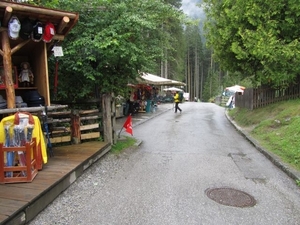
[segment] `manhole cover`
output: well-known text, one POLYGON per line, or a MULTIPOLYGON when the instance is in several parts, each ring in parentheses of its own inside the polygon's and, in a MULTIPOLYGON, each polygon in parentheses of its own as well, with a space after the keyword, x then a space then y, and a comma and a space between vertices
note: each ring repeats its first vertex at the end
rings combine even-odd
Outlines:
POLYGON ((255 205, 256 204, 256 200, 250 195, 242 191, 230 188, 211 188, 206 190, 206 193, 208 197, 218 203, 229 206, 239 207, 243 208, 244 207, 251 207, 255 205))

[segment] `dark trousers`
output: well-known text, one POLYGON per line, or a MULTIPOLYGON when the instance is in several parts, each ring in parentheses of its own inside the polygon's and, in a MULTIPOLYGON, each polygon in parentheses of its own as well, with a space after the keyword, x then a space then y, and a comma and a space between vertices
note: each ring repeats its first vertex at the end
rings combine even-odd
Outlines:
POLYGON ((134 102, 128 101, 129 107, 128 115, 131 114, 135 113, 134 112, 134 102))
POLYGON ((181 109, 179 107, 179 102, 175 102, 175 112, 176 114, 178 109, 181 113, 181 109))

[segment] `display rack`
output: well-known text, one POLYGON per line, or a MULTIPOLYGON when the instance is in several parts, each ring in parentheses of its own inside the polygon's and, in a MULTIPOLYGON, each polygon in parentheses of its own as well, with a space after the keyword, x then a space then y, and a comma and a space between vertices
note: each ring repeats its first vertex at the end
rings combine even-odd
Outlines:
POLYGON ((12 183, 31 182, 35 178, 38 173, 37 162, 37 153, 36 138, 32 138, 34 139, 30 142, 26 142, 25 146, 17 147, 4 147, 3 143, 0 143, 0 183, 12 183), (10 166, 6 166, 5 164, 4 155, 8 153, 9 152, 14 152, 16 156, 19 153, 23 153, 25 157, 25 165, 19 165, 21 164, 10 166), (8 177, 7 174, 11 174, 8 177))

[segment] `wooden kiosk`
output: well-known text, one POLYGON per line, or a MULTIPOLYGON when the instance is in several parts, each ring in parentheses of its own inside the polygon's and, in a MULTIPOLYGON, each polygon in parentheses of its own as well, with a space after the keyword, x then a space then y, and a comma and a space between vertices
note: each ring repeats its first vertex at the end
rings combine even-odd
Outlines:
MULTIPOLYGON (((10 110, 18 110, 16 107, 16 96, 21 96, 32 90, 37 90, 40 95, 44 97, 46 107, 51 105, 49 88, 48 65, 48 55, 52 54, 52 49, 57 42, 65 40, 64 38, 77 22, 80 14, 34 6, 27 4, 16 3, 8 1, 1 1, 0 4, 0 57, 3 61, 0 64, 1 81, 0 88, 0 95, 6 100, 7 109, 1 109, 3 112, 8 109, 10 110), (51 23, 51 34, 50 39, 33 39, 30 34, 23 38, 19 35, 12 36, 10 32, 16 33, 12 26, 12 19, 18 21, 17 26, 20 32, 22 28, 22 21, 32 21, 32 24, 37 23, 41 25, 39 28, 45 32, 45 25, 51 23), (25 62, 29 64, 34 78, 33 82, 28 85, 20 87, 18 84, 20 65, 25 62)), ((39 157, 41 150, 40 144, 34 140, 30 142, 26 141, 25 145, 9 146, 4 147, 3 142, 0 145, 0 183, 31 182, 36 175, 38 170, 41 169, 41 157, 39 157), (15 152, 26 155, 23 165, 16 166, 12 165, 5 165, 3 155, 7 156, 9 152, 15 152), (11 173, 10 177, 3 177, 6 173, 11 173), (23 176, 15 176, 15 174, 23 174, 23 176)))
POLYGON ((0 94, 7 99, 7 109, 15 108, 15 96, 20 95, 30 89, 37 89, 40 94, 45 98, 45 105, 49 106, 50 104, 49 82, 48 75, 48 65, 47 61, 49 52, 50 54, 55 42, 64 40, 64 38, 77 22, 79 17, 79 13, 74 13, 46 8, 33 6, 33 5, 10 2, 0 2, 0 19, 1 23, 0 32, 0 41, 1 43, 0 56, 3 62, 2 66, 5 79, 5 88, 0 89, 0 94), (36 42, 31 39, 25 40, 18 38, 15 40, 10 39, 8 33, 8 22, 12 16, 16 16, 21 21, 26 18, 36 21, 37 20, 43 24, 50 22, 54 25, 56 33, 51 42, 47 43, 42 40, 38 42, 36 42), (18 69, 22 62, 29 62, 32 71, 34 75, 34 83, 33 87, 18 87, 15 73, 13 69, 17 67, 18 69))

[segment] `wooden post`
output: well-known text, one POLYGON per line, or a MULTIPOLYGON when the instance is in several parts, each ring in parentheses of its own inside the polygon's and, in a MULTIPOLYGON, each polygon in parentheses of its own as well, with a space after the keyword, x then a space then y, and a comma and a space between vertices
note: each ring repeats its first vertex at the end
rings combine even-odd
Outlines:
MULTIPOLYGON (((15 102, 15 93, 14 84, 12 76, 12 70, 11 53, 11 49, 8 34, 8 30, 6 29, 1 32, 2 44, 2 48, 3 64, 3 71, 5 79, 6 92, 7 104, 7 108, 9 109, 14 108, 16 107, 15 102)), ((8 5, 5 9, 4 17, 2 22, 5 27, 7 26, 9 19, 11 16, 13 9, 9 6, 8 5)))
POLYGON ((81 139, 80 122, 80 118, 79 111, 77 110, 72 110, 71 115, 71 131, 72 143, 77 144, 81 143, 81 139))
POLYGON ((7 108, 9 109, 14 108, 16 107, 15 102, 15 93, 14 84, 12 76, 12 68, 11 55, 11 51, 8 34, 7 30, 1 32, 2 41, 3 61, 3 69, 5 80, 6 92, 7 104, 7 108))
POLYGON ((111 112, 112 118, 111 116, 112 126, 112 136, 113 140, 112 140, 113 142, 111 143, 116 144, 117 140, 117 133, 115 129, 116 125, 116 110, 115 97, 113 92, 112 94, 111 108, 111 112))
POLYGON ((2 21, 3 26, 6 27, 11 17, 13 11, 12 7, 8 6, 6 6, 4 14, 4 17, 2 21))
POLYGON ((102 107, 103 113, 102 111, 103 116, 102 119, 103 119, 104 137, 104 141, 108 143, 113 143, 112 128, 111 111, 111 99, 112 99, 110 94, 103 94, 102 97, 102 107))

